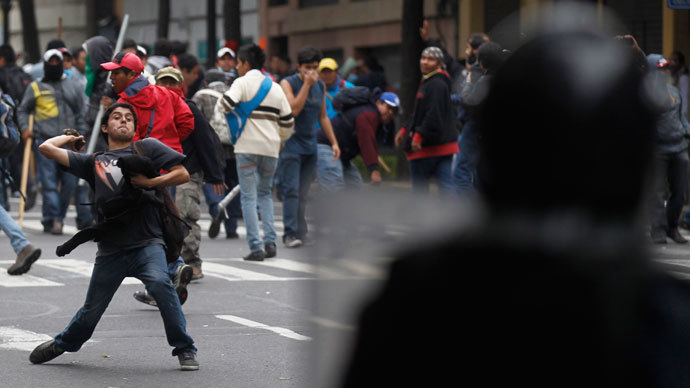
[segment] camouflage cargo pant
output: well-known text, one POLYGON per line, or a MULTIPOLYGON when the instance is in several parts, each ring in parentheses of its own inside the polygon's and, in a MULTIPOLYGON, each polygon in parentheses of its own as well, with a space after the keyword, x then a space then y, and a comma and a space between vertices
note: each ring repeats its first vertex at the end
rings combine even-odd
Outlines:
POLYGON ((185 239, 181 254, 184 261, 187 264, 200 267, 202 262, 199 255, 199 249, 201 237, 201 230, 198 221, 200 218, 200 198, 203 181, 203 173, 197 172, 190 174, 190 181, 178 186, 177 185, 175 201, 182 219, 191 226, 191 230, 189 234, 185 239))

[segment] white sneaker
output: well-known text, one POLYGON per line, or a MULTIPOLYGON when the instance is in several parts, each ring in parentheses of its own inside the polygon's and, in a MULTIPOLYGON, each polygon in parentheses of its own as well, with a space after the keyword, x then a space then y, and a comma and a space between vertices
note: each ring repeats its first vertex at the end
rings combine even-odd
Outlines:
POLYGON ((288 248, 295 248, 300 246, 304 243, 299 238, 292 236, 287 236, 284 240, 284 245, 288 248))

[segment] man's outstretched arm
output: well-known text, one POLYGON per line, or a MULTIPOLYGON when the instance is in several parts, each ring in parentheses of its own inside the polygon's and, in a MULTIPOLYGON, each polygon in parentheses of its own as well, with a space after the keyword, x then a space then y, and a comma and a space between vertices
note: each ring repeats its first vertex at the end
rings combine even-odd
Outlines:
POLYGON ((44 156, 49 159, 57 161, 60 164, 69 168, 69 160, 68 151, 62 147, 67 145, 75 151, 74 146, 75 143, 80 140, 84 140, 83 136, 61 135, 49 139, 42 143, 38 148, 39 152, 44 156))
POLYGON ((171 167, 168 173, 152 178, 148 178, 140 174, 131 177, 131 183, 137 186, 148 188, 175 186, 188 182, 190 178, 189 174, 185 167, 180 164, 171 167))

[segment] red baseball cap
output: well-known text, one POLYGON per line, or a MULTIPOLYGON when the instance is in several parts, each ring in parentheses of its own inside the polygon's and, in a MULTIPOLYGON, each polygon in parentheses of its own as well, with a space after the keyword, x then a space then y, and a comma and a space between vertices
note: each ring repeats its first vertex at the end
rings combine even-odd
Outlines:
POLYGON ((123 67, 128 69, 136 73, 140 73, 144 71, 144 67, 141 61, 137 55, 127 52, 118 52, 113 58, 111 62, 104 63, 100 65, 102 69, 110 71, 123 67))

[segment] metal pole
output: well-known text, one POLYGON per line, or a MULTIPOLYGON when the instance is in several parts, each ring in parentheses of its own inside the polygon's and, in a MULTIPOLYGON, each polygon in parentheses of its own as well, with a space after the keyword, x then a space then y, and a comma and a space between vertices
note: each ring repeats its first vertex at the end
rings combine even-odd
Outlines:
POLYGON ((2 0, 3 22, 3 44, 10 44, 10 36, 9 15, 12 5, 10 0, 2 0))
MULTIPOLYGON (((93 153, 96 145, 101 121, 104 114, 104 109, 102 105, 99 105, 99 110, 97 114, 96 119, 94 123, 89 141, 87 148, 86 153, 89 154, 93 153)), ((121 50, 126 32, 128 26, 129 16, 128 14, 125 14, 123 18, 122 26, 117 40, 115 49, 115 53, 117 53, 121 50)), ((110 81, 109 75, 107 79, 109 83, 110 81)), ((83 185, 83 181, 80 181, 80 184, 83 185)))
POLYGON ((216 0, 207 0, 207 69, 211 69, 215 66, 216 48, 216 4, 216 0))

